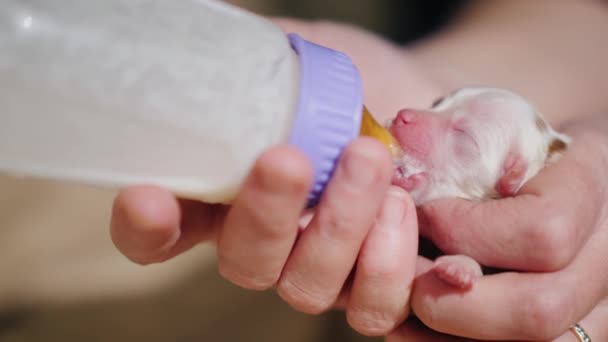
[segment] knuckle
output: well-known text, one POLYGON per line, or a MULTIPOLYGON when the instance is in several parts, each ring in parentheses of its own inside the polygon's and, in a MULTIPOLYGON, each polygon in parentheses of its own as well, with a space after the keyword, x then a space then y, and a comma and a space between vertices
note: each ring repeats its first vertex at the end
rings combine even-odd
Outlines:
POLYGON ((284 278, 279 281, 277 288, 277 292, 282 299, 295 309, 301 312, 314 315, 323 313, 325 311, 331 308, 335 300, 333 297, 318 291, 312 290, 289 279, 284 278))
POLYGON ((547 215, 545 220, 532 224, 528 231, 528 240, 531 246, 530 250, 533 254, 533 258, 544 271, 553 271, 561 269, 569 264, 576 254, 577 249, 574 226, 567 215, 554 214, 552 215, 547 215))
POLYGON ((354 162, 367 167, 375 171, 377 180, 381 181, 384 177, 388 178, 391 173, 391 161, 390 156, 386 148, 378 142, 370 138, 359 138, 350 144, 346 149, 344 154, 355 161, 354 162))
POLYGON ((444 327, 448 324, 450 320, 445 317, 441 313, 434 309, 425 308, 421 310, 420 308, 414 306, 414 303, 412 303, 412 311, 414 311, 418 320, 425 326, 432 330, 439 332, 446 332, 444 327))
MULTIPOLYGON (((444 316, 445 310, 441 310, 440 306, 435 304, 435 298, 427 295, 414 295, 411 299, 411 308, 413 312, 415 312, 417 318, 426 326, 432 329, 440 331, 440 330, 446 322, 444 316)), ((427 281, 423 279, 423 283, 427 283, 427 281)), ((426 286, 424 285, 416 285, 419 286, 426 286)))
POLYGON ((278 147, 265 152, 258 158, 252 172, 253 181, 260 187, 271 192, 286 193, 299 193, 307 191, 312 178, 312 168, 306 157, 300 152, 288 147, 278 147))
POLYGON ((520 330, 526 337, 532 340, 549 340, 558 336, 567 328, 568 314, 566 314, 573 304, 563 292, 553 289, 545 288, 541 291, 537 291, 533 294, 528 295, 522 302, 522 312, 515 317, 519 322, 520 330))
POLYGON ((220 276, 237 286, 250 290, 263 291, 270 289, 275 285, 278 279, 278 275, 266 274, 262 274, 247 272, 241 270, 237 270, 233 267, 228 266, 225 262, 219 262, 218 269, 220 276))
POLYGON ((343 201, 337 198, 328 199, 322 203, 316 219, 313 219, 314 225, 318 225, 320 234, 322 238, 332 241, 346 242, 363 240, 364 236, 372 227, 373 217, 372 212, 364 209, 354 213, 351 208, 347 207, 343 201))
POLYGON ((347 319, 352 328, 364 335, 373 336, 385 335, 391 331, 406 317, 410 310, 410 300, 411 288, 395 267, 377 268, 368 269, 361 267, 357 272, 354 285, 347 308, 347 319))
POLYGON ((219 241, 221 249, 224 244, 235 243, 235 241, 244 241, 244 237, 231 232, 238 231, 243 228, 241 225, 246 224, 251 235, 256 241, 261 241, 276 242, 291 238, 295 233, 292 226, 291 221, 296 221, 295 218, 290 216, 286 210, 279 214, 268 215, 267 211, 259 208, 265 204, 263 200, 254 201, 240 201, 231 214, 225 223, 219 241))
POLYGON ((393 263, 388 263, 388 265, 380 263, 373 265, 369 264, 363 267, 362 267, 361 271, 366 280, 371 284, 377 284, 379 285, 384 283, 387 281, 392 280, 400 276, 399 271, 399 267, 396 265, 390 265, 393 263))
POLYGON ((347 321, 351 327, 361 334, 368 336, 382 336, 387 334, 393 330, 399 322, 398 314, 381 311, 365 309, 366 308, 354 308, 347 310, 347 321))
POLYGON ((364 279, 367 284, 381 286, 390 282, 394 282, 395 280, 403 277, 403 261, 397 258, 390 259, 378 258, 372 255, 367 251, 363 251, 359 256, 359 260, 357 266, 357 277, 364 279))
POLYGON ((328 215, 322 224, 322 232, 328 237, 333 240, 346 241, 351 241, 360 238, 361 234, 356 228, 363 225, 356 220, 354 216, 338 210, 334 210, 331 215, 328 215))

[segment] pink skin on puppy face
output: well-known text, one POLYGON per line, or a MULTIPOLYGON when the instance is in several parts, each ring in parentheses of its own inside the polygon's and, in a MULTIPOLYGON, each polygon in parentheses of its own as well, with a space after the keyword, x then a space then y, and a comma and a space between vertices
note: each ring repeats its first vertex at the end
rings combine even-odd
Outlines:
MULTIPOLYGON (((549 162, 555 160, 571 141, 568 137, 553 130, 536 110, 523 98, 506 90, 494 88, 462 88, 436 102, 431 109, 422 110, 408 109, 401 110, 388 126, 389 130, 398 141, 403 151, 403 156, 395 162, 393 184, 401 187, 410 192, 417 205, 436 199, 457 197, 472 200, 484 200, 516 195, 525 182, 534 176, 549 162)), ((438 259, 434 270, 440 278, 453 285, 466 289, 473 285, 474 279, 482 275, 480 265, 470 258, 463 256, 450 256, 438 259)))

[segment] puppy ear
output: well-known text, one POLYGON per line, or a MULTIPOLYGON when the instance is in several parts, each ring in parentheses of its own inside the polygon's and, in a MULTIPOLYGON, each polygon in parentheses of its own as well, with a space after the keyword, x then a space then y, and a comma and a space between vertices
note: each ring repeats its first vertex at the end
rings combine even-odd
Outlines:
POLYGON ((525 160, 518 152, 510 152, 503 162, 502 173, 495 186, 495 189, 501 197, 507 197, 514 196, 523 184, 523 181, 528 168, 527 162, 525 160))
POLYGON ((552 128, 548 124, 543 117, 541 113, 536 112, 536 117, 535 122, 536 126, 539 131, 545 138, 547 142, 546 159, 546 163, 550 163, 556 160, 566 151, 572 140, 570 137, 562 133, 556 131, 552 128))
POLYGON ((551 136, 550 141, 547 148, 547 163, 555 162, 567 149, 570 144, 572 139, 568 136, 561 133, 554 132, 551 136))

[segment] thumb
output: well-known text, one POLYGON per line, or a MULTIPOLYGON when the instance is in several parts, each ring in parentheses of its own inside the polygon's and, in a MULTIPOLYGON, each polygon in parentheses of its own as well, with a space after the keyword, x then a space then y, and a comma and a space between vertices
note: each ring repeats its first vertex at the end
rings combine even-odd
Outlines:
MULTIPOLYGON (((420 233, 434 242, 444 253, 453 254, 465 254, 488 266, 513 269, 523 269, 531 271, 546 271, 549 266, 546 261, 547 256, 539 246, 539 241, 550 241, 551 230, 546 229, 543 213, 548 210, 539 199, 537 195, 531 194, 524 194, 515 197, 477 202, 459 199, 444 199, 432 201, 422 205, 418 209, 420 223, 420 233), (538 238, 527 238, 532 236, 538 236, 538 238)), ((550 243, 542 242, 547 244, 547 248, 552 248, 550 243)))

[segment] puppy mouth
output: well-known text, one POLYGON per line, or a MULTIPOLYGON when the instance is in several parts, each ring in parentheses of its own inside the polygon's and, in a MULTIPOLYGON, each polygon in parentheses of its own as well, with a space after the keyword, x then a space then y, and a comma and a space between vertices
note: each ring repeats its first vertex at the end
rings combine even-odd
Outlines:
POLYGON ((405 172, 405 168, 402 166, 395 166, 391 180, 391 184, 394 185, 398 186, 403 187, 404 180, 406 179, 405 172))
POLYGON ((393 185, 401 187, 409 191, 413 189, 412 177, 425 172, 427 168, 424 163, 407 153, 407 151, 403 151, 400 157, 394 161, 393 174, 391 180, 391 182, 393 185))
POLYGON ((393 178, 401 178, 405 177, 405 170, 404 166, 398 165, 399 166, 395 166, 393 174, 393 178))
POLYGON ((399 157, 394 159, 394 173, 403 177, 408 177, 421 172, 425 170, 424 163, 412 156, 407 151, 402 149, 399 157))

